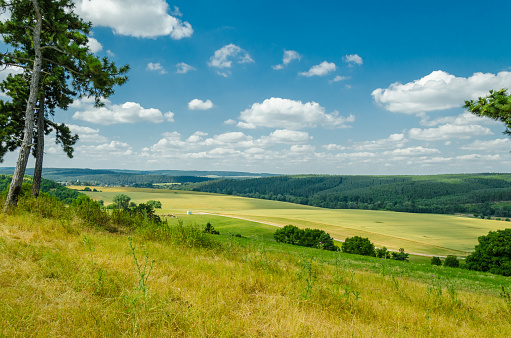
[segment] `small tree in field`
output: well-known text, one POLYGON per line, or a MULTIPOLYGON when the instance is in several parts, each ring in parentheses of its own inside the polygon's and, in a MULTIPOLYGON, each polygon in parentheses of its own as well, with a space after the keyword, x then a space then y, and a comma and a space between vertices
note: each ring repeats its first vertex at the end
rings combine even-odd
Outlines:
POLYGON ((113 199, 113 203, 118 207, 116 208, 124 209, 128 209, 130 205, 131 198, 128 196, 124 194, 117 194, 119 195, 115 195, 113 199))
POLYGON ((449 267, 458 268, 460 264, 459 261, 456 256, 452 255, 448 255, 446 259, 444 261, 443 265, 449 267))
POLYGON ((432 257, 431 261, 431 265, 441 266, 442 264, 442 262, 440 258, 435 256, 433 257, 432 257))
POLYGON ((355 236, 350 238, 346 238, 345 242, 341 245, 342 252, 354 254, 371 256, 375 256, 375 251, 374 244, 370 242, 369 238, 364 238, 357 236, 355 236))

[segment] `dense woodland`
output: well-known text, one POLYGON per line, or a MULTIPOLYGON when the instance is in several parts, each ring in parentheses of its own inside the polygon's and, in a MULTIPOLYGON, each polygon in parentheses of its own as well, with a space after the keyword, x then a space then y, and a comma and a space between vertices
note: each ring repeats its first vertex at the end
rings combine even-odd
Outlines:
MULTIPOLYGON (((154 184, 165 183, 194 183, 212 180, 212 178, 204 177, 200 177, 192 175, 184 176, 175 176, 167 174, 157 174, 151 171, 146 172, 140 171, 121 171, 107 170, 85 169, 56 169, 51 168, 42 170, 44 178, 60 182, 66 182, 79 185, 118 186, 150 187, 154 184)), ((0 170, 0 174, 12 174, 14 168, 4 168, 0 170)), ((26 174, 33 175, 33 169, 27 169, 26 174)))
POLYGON ((320 207, 338 209, 356 209, 383 210, 418 213, 436 213, 443 214, 468 213, 480 216, 511 217, 511 196, 511 174, 458 174, 452 175, 417 176, 331 176, 319 175, 285 176, 240 180, 218 180, 182 186, 184 189, 282 201, 320 207))
MULTIPOLYGON (((83 194, 75 190, 70 189, 54 181, 42 178, 41 183, 41 192, 58 198, 64 203, 69 204, 79 196, 83 194)), ((7 188, 11 182, 12 176, 0 175, 0 194, 7 193, 7 188)), ((21 190, 23 192, 29 194, 28 190, 21 190)))

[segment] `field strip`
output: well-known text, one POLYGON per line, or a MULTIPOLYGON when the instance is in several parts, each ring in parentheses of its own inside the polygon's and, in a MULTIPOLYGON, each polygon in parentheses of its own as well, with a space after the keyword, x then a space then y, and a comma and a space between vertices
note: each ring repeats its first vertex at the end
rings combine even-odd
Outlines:
MULTIPOLYGON (((257 223, 269 225, 278 227, 283 228, 284 226, 274 223, 262 221, 255 220, 238 216, 226 215, 216 213, 200 212, 196 212, 196 214, 208 215, 225 217, 243 220, 252 222, 257 223)), ((434 255, 424 254, 420 253, 408 252, 409 254, 419 256, 428 257, 432 257, 434 256, 442 258, 446 258, 448 256, 434 255)), ((345 241, 338 239, 332 237, 334 241, 343 242, 345 241)), ((387 251, 394 252, 400 252, 397 250, 390 250, 390 249, 387 251)), ((459 259, 464 259, 463 257, 459 257, 459 259)))

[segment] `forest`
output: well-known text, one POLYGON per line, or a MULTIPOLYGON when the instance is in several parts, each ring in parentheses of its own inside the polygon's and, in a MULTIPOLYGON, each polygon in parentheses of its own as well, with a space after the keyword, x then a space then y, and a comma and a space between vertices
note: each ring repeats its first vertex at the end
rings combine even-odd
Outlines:
POLYGON ((225 179, 199 183, 182 185, 181 189, 282 201, 332 209, 352 209, 383 210, 403 212, 447 214, 466 213, 481 217, 511 217, 511 194, 511 174, 489 174, 463 174, 420 176, 359 176, 313 175, 283 176, 238 180, 225 179))

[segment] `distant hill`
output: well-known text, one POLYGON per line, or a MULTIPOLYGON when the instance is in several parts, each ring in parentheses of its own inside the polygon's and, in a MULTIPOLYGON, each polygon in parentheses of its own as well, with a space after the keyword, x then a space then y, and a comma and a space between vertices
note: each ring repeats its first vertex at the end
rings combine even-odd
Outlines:
POLYGON ((453 175, 404 176, 357 176, 313 175, 284 176, 238 180, 218 180, 193 184, 183 188, 197 191, 226 194, 283 201, 326 208, 383 210, 420 213, 438 213, 442 214, 467 213, 488 216, 511 217, 511 174, 455 174, 453 175))
MULTIPOLYGON (((140 186, 150 186, 154 184, 173 183, 194 183, 208 181, 221 178, 232 178, 239 179, 244 178, 265 177, 272 176, 272 174, 261 173, 257 174, 244 172, 212 171, 194 171, 172 170, 153 170, 149 171, 135 170, 103 169, 61 168, 44 168, 42 176, 47 179, 62 182, 89 184, 90 185, 117 185, 140 186)), ((0 169, 0 174, 9 175, 14 172, 14 167, 5 167, 0 169)), ((33 175, 33 168, 27 168, 26 175, 33 175)))

